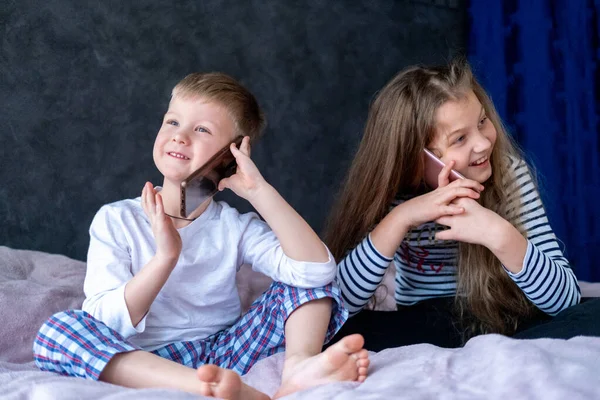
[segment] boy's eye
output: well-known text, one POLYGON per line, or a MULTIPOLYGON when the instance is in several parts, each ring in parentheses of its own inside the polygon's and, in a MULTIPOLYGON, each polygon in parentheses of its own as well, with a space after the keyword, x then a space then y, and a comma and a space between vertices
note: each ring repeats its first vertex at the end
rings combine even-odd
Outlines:
POLYGON ((177 121, 173 120, 168 120, 167 119, 166 124, 174 126, 178 126, 180 124, 177 121))
POLYGON ((210 131, 209 131, 205 128, 200 126, 196 128, 196 131, 198 132, 205 133, 209 133, 210 135, 210 131))
POLYGON ((459 143, 463 141, 464 141, 466 136, 464 135, 463 135, 459 137, 455 140, 455 143, 459 143))

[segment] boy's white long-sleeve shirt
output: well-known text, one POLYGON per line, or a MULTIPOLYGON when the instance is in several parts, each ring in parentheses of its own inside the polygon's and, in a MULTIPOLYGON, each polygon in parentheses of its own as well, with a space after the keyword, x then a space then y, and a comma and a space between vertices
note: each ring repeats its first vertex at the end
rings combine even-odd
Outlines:
POLYGON ((97 213, 90 227, 90 243, 84 289, 86 297, 82 308, 133 343, 146 350, 153 350, 172 342, 202 339, 234 324, 241 314, 241 305, 234 277, 242 264, 250 264, 254 270, 265 274, 274 280, 293 286, 305 288, 321 287, 332 282, 336 273, 336 263, 329 252, 329 261, 324 263, 302 262, 291 259, 285 255, 278 240, 267 224, 254 213, 241 214, 225 203, 212 201, 204 213, 189 225, 178 230, 183 242, 182 251, 176 266, 144 318, 134 328, 125 301, 124 292, 126 283, 147 264, 157 251, 150 223, 141 206, 140 197, 105 205, 97 213))

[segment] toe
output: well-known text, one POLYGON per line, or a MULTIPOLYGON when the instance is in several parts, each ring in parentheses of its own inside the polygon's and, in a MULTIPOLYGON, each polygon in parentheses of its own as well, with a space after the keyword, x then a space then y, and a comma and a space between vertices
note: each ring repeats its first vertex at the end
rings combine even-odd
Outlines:
POLYGON ((199 367, 197 371, 198 379, 206 383, 212 383, 220 381, 220 368, 214 365, 204 365, 199 367))
POLYGON ((337 351, 341 351, 347 354, 352 354, 354 357, 355 353, 360 352, 364 344, 364 338, 359 334, 354 334, 345 337, 330 347, 330 349, 334 349, 337 351))
POLYGON ((368 359, 369 355, 368 351, 366 349, 362 349, 356 353, 357 357, 357 358, 362 359, 368 359))
POLYGON ((370 360, 368 359, 361 359, 357 361, 357 365, 358 367, 362 367, 367 368, 370 364, 370 360))
POLYGON ((220 375, 220 379, 216 386, 213 390, 215 396, 220 398, 227 399, 238 399, 241 386, 241 379, 238 374, 233 371, 221 369, 220 375))

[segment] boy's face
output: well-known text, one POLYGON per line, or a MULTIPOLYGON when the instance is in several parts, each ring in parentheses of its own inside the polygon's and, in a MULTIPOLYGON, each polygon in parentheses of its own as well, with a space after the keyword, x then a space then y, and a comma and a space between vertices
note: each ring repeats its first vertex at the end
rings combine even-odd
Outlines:
POLYGON ((182 98, 178 96, 173 96, 154 144, 153 157, 155 164, 165 178, 177 184, 186 178, 203 164, 220 149, 229 143, 235 136, 235 125, 226 108, 217 103, 201 98, 182 98))
POLYGON ((454 169, 465 176, 482 184, 489 179, 492 173, 490 158, 496 141, 497 135, 495 127, 485 114, 485 110, 473 91, 468 91, 466 98, 455 101, 450 99, 436 110, 436 132, 434 140, 428 147, 436 153, 444 163, 455 161, 454 169))

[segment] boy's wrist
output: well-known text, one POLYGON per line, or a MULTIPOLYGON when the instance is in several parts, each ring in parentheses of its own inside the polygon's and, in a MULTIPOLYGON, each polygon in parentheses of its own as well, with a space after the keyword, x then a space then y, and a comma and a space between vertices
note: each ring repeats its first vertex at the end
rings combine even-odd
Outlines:
POLYGON ((173 269, 177 263, 178 259, 179 259, 179 255, 175 256, 176 255, 168 255, 157 251, 154 257, 153 256, 153 261, 159 266, 161 267, 173 269))
POLYGON ((260 202, 274 191, 274 189, 266 180, 262 179, 252 190, 248 192, 247 200, 257 209, 255 203, 260 202))

